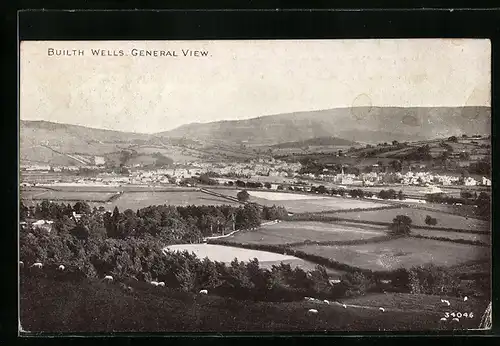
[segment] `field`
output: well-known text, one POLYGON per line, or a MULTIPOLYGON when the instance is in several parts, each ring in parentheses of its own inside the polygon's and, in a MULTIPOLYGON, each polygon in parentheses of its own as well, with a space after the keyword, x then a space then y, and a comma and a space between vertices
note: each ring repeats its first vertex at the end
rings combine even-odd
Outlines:
POLYGON ((428 229, 412 229, 412 234, 424 236, 429 237, 435 237, 446 238, 452 240, 457 240, 459 239, 471 241, 479 241, 483 243, 491 245, 491 235, 477 234, 465 233, 459 232, 443 231, 428 229))
POLYGON ((486 221, 449 214, 445 213, 435 212, 413 208, 403 208, 399 209, 390 209, 373 211, 353 212, 347 212, 340 214, 331 213, 332 216, 338 216, 342 218, 356 220, 371 222, 384 222, 391 223, 394 218, 398 215, 406 215, 412 219, 412 224, 417 226, 432 227, 425 224, 425 219, 427 215, 437 219, 437 225, 434 227, 439 227, 469 230, 489 230, 489 225, 486 221))
MULTIPOLYGON (((213 261, 222 262, 228 264, 236 258, 240 261, 246 262, 256 258, 258 259, 260 267, 263 268, 269 269, 274 265, 278 265, 282 262, 286 264, 290 264, 292 267, 299 267, 306 271, 313 270, 316 266, 316 264, 298 258, 293 256, 286 255, 263 251, 246 249, 220 245, 204 244, 183 244, 179 245, 172 245, 165 248, 174 251, 184 251, 193 252, 198 258, 202 259, 206 257, 213 261)), ((338 276, 342 273, 337 271, 327 270, 331 276, 338 276)))
POLYGON ((109 209, 117 206, 122 211, 128 209, 136 210, 153 205, 165 205, 163 204, 180 206, 197 205, 229 205, 238 206, 242 204, 224 199, 209 195, 196 191, 185 191, 179 192, 126 192, 120 197, 110 203, 91 203, 91 206, 104 206, 109 209))
POLYGON ((329 241, 344 241, 366 239, 383 236, 387 233, 380 229, 367 230, 361 227, 354 226, 338 225, 330 223, 314 222, 304 222, 300 221, 294 222, 286 222, 263 226, 255 231, 239 232, 231 236, 223 239, 229 243, 271 244, 270 245, 286 244, 303 242, 307 240, 320 242, 329 241))
POLYGON ((24 200, 34 200, 69 201, 84 201, 105 202, 117 193, 109 192, 85 192, 63 191, 54 191, 50 190, 40 191, 32 190, 30 191, 21 191, 21 198, 24 200))
MULTIPOLYGON (((391 299, 391 295, 374 298, 375 307, 371 309, 349 307, 345 309, 337 305, 329 305, 303 301, 289 302, 263 302, 245 301, 211 295, 199 296, 174 292, 166 288, 160 290, 150 285, 134 285, 134 292, 123 291, 115 284, 106 285, 101 282, 84 282, 80 283, 58 282, 45 279, 26 278, 21 281, 20 308, 20 319, 23 330, 34 332, 41 331, 50 333, 65 332, 79 333, 85 332, 225 332, 288 332, 361 331, 369 332, 398 331, 420 331, 442 329, 466 329, 477 328, 486 303, 471 301, 470 305, 457 305, 465 311, 472 310, 475 316, 471 319, 462 319, 455 325, 449 323, 443 324, 438 321, 444 315, 440 309, 433 310, 428 307, 444 298, 437 296, 416 296, 404 295, 391 299), (394 302, 407 298, 412 300, 417 309, 406 310, 394 308, 394 302), (380 299, 384 299, 385 312, 378 311, 380 299), (306 313, 311 308, 317 309, 319 314, 312 316, 306 313)), ((349 303, 371 303, 370 296, 349 301, 349 303)))
POLYGON ((450 242, 411 238, 402 238, 379 243, 374 243, 362 245, 340 246, 328 246, 306 245, 294 247, 298 250, 317 255, 356 267, 377 271, 393 270, 401 267, 408 268, 424 264, 431 263, 438 266, 451 266, 469 261, 480 260, 485 260, 489 258, 490 250, 489 248, 477 246, 460 244, 450 242))
MULTIPOLYGON (((261 191, 248 191, 250 195, 250 201, 258 203, 263 205, 270 206, 276 205, 285 207, 287 211, 295 213, 310 213, 319 212, 340 210, 360 208, 375 208, 387 205, 382 203, 355 199, 298 194, 261 191)), ((232 196, 236 196, 239 190, 232 190, 227 189, 218 192, 232 196)))

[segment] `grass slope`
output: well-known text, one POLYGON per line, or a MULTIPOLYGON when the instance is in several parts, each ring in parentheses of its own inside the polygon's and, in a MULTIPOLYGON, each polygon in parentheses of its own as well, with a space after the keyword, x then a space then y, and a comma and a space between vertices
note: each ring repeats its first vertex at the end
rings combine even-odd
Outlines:
MULTIPOLYGON (((21 279, 21 324, 24 331, 37 332, 152 332, 278 332, 364 331, 415 330, 434 330, 440 328, 474 328, 477 324, 475 320, 465 321, 458 325, 440 325, 439 320, 443 311, 424 310, 408 311, 394 309, 385 302, 386 313, 374 309, 352 308, 345 309, 337 305, 329 305, 303 301, 298 302, 276 303, 240 301, 224 297, 185 294, 140 283, 136 284, 133 292, 125 291, 115 284, 80 282, 81 283, 62 282, 33 277, 21 279), (316 315, 310 315, 306 312, 313 307, 320 312, 316 315)), ((380 307, 380 297, 373 302, 380 307)))

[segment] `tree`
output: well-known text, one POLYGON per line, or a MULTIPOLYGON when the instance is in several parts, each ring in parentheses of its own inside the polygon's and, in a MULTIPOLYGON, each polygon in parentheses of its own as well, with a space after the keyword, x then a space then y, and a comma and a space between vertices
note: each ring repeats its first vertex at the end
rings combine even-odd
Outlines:
POLYGON ((428 225, 436 225, 437 223, 437 219, 432 217, 429 215, 427 215, 425 219, 425 223, 428 225))
POLYGON ((450 136, 448 139, 448 141, 453 142, 457 142, 458 140, 456 136, 450 136))
POLYGON ((400 143, 396 140, 393 140, 392 143, 392 145, 396 146, 397 145, 400 143))
POLYGON ((248 201, 250 196, 248 192, 245 190, 243 190, 239 192, 238 191, 237 196, 238 200, 242 202, 246 202, 248 201))
POLYGON ((267 181, 264 185, 267 189, 271 189, 271 184, 268 182, 267 181))
POLYGON ((409 235, 411 231, 411 226, 412 222, 411 218, 405 215, 398 215, 393 219, 393 223, 389 226, 389 228, 391 235, 409 235))
POLYGON ((319 186, 318 187, 316 191, 320 194, 326 194, 328 191, 325 186, 321 185, 319 186))
POLYGON ((402 190, 401 189, 398 193, 398 198, 399 200, 403 200, 405 199, 405 195, 404 195, 402 190))

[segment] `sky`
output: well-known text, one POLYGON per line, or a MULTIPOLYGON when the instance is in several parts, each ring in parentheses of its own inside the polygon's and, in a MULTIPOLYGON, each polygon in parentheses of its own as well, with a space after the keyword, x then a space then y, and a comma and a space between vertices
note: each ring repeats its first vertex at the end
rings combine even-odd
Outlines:
POLYGON ((442 107, 491 106, 491 48, 489 40, 400 39, 396 40, 344 40, 180 41, 24 41, 20 47, 20 119, 25 120, 42 120, 114 130, 147 133, 166 131, 188 123, 252 118, 267 115, 356 106, 442 107), (139 52, 150 50, 166 56, 139 56, 139 52), (188 51, 205 51, 205 56, 183 55, 188 51), (55 55, 70 50, 78 50, 71 55, 55 55), (95 55, 98 49, 102 55, 95 55))

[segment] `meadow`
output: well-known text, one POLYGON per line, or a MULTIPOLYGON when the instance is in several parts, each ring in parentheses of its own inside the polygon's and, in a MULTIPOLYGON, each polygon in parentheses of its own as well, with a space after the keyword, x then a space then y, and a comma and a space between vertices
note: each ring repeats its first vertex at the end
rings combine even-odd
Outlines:
MULTIPOLYGON (((357 199, 346 198, 325 196, 275 192, 263 191, 255 191, 249 190, 250 197, 250 201, 268 206, 283 206, 288 211, 294 213, 310 213, 361 208, 365 209, 370 208, 378 208, 388 204, 357 199)), ((234 190, 226 189, 219 192, 231 196, 235 196, 241 190, 234 190)))
POLYGON ((491 245, 491 236, 483 234, 475 234, 460 232, 444 231, 429 229, 412 229, 412 234, 417 235, 428 237, 435 237, 444 238, 452 240, 460 240, 475 241, 479 241, 486 244, 491 245))
MULTIPOLYGON (((278 265, 282 262, 291 266, 292 268, 299 267, 306 271, 315 270, 316 264, 293 256, 264 251, 247 249, 221 245, 203 244, 181 244, 179 245, 172 245, 165 247, 165 250, 176 251, 187 251, 195 254, 198 258, 202 259, 206 257, 210 260, 229 264, 236 258, 240 261, 247 262, 256 258, 259 262, 259 267, 267 269, 271 269, 273 265, 278 265)), ((343 273, 339 271, 327 270, 330 276, 339 276, 343 273)))
POLYGON ((39 191, 31 190, 33 191, 21 191, 21 199, 26 200, 35 200, 39 201, 43 200, 62 201, 82 201, 103 202, 107 202, 110 198, 116 194, 116 192, 87 192, 65 191, 55 191, 51 190, 39 191))
POLYGON ((410 238, 401 238, 383 242, 360 245, 340 246, 304 245, 294 247, 294 249, 337 261, 352 266, 375 271, 383 271, 392 270, 403 267, 408 268, 415 266, 431 263, 437 266, 451 266, 469 261, 480 260, 487 260, 490 256, 490 249, 486 247, 475 246, 466 244, 460 244, 444 241, 410 238))
POLYGON ((286 221, 275 224, 265 225, 254 231, 249 231, 239 232, 223 240, 229 243, 244 243, 263 244, 278 245, 298 243, 308 241, 322 242, 339 241, 345 241, 367 239, 386 235, 385 231, 378 228, 368 229, 361 227, 309 221, 297 221, 289 222, 286 221))
POLYGON ((109 209, 117 206, 121 211, 128 209, 136 210, 153 205, 173 205, 178 206, 199 205, 226 205, 239 206, 242 204, 202 193, 198 191, 186 191, 158 192, 155 191, 151 192, 124 192, 121 197, 112 201, 111 203, 91 203, 91 206, 104 206, 109 209))
POLYGON ((413 225, 432 228, 433 226, 426 225, 425 220, 427 215, 437 219, 437 223, 434 227, 470 230, 474 231, 478 230, 489 231, 489 224, 485 221, 473 218, 467 218, 462 216, 445 213, 435 212, 413 208, 401 208, 399 209, 390 209, 373 211, 351 212, 344 212, 340 214, 333 213, 324 215, 338 216, 344 219, 349 219, 370 222, 384 222, 391 223, 394 218, 398 215, 405 215, 411 218, 413 225))
MULTIPOLYGON (((23 331, 28 332, 65 333, 94 332, 293 332, 358 331, 370 332, 397 331, 427 331, 439 329, 455 329, 477 328, 485 303, 468 306, 463 305, 463 309, 474 309, 475 318, 469 319, 462 318, 458 324, 438 322, 444 313, 439 309, 433 310, 426 307, 439 301, 443 297, 404 295, 393 300, 413 299, 418 308, 414 310, 395 309, 391 304, 391 293, 383 297, 376 296, 373 309, 349 307, 345 309, 338 305, 329 305, 306 301, 284 302, 258 302, 239 300, 211 295, 204 296, 174 292, 166 287, 162 289, 145 284, 132 284, 134 291, 130 292, 122 289, 116 284, 105 284, 101 282, 85 282, 77 283, 53 281, 41 278, 27 278, 21 280, 20 297, 20 320, 23 331), (382 305, 378 299, 384 299, 385 312, 379 312, 378 307, 382 305), (311 315, 306 312, 312 308, 317 309, 319 314, 311 315), (425 307, 419 310, 417 303, 425 307)), ((349 303, 369 303, 370 295, 361 300, 349 300, 349 303)))

